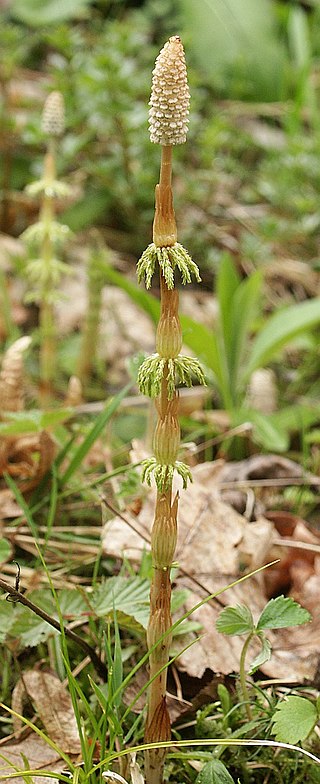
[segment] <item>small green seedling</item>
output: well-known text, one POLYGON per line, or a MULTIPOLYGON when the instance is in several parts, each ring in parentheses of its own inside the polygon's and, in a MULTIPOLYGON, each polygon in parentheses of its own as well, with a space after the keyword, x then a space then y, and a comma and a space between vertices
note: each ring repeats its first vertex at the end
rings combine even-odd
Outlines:
POLYGON ((229 606, 222 610, 216 622, 217 631, 231 636, 240 635, 246 635, 240 658, 240 681, 242 696, 246 704, 246 711, 249 722, 253 718, 246 681, 246 671, 245 662, 248 649, 253 639, 257 637, 261 645, 261 650, 251 663, 248 674, 252 674, 267 661, 271 658, 271 644, 265 634, 265 630, 290 627, 300 625, 311 621, 311 616, 309 612, 291 598, 281 595, 267 603, 255 625, 251 610, 245 605, 229 606))

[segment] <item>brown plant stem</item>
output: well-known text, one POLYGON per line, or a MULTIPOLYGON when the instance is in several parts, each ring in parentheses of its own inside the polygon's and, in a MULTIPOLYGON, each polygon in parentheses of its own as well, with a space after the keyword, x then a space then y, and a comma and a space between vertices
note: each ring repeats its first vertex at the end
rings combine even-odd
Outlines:
MULTIPOLYGON (((158 488, 155 515, 151 538, 153 569, 150 596, 150 617, 147 635, 149 648, 160 638, 159 645, 150 654, 150 679, 168 662, 171 639, 169 634, 161 641, 162 636, 172 626, 171 611, 171 589, 170 570, 176 542, 176 525, 177 499, 172 503, 172 483, 161 492, 158 488)), ((162 146, 160 180, 155 191, 156 204, 153 228, 153 241, 157 247, 171 246, 177 241, 177 235, 171 186, 172 166, 172 146, 162 146)), ((170 720, 166 703, 167 668, 165 668, 152 681, 149 688, 147 718, 145 740, 151 743, 170 740, 171 734, 170 720)), ((179 427, 176 412, 177 394, 171 402, 168 397, 167 372, 165 370, 161 385, 161 390, 157 403, 158 415, 157 434, 157 447, 160 453, 170 452, 170 426, 172 429, 172 441, 179 427), (169 434, 168 443, 161 444, 161 433, 167 426, 169 434)), ((166 750, 162 748, 153 748, 145 752, 145 770, 147 784, 162 784, 166 750)), ((172 317, 172 294, 174 297, 174 315, 177 320, 178 298, 175 293, 169 291, 162 273, 160 279, 161 301, 161 318, 172 317)), ((174 462, 175 456, 169 462, 174 462)))

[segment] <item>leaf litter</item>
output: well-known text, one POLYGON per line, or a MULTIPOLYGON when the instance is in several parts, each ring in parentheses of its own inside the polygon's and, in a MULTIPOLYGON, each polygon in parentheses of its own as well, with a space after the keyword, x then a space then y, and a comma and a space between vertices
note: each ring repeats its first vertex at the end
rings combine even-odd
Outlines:
MULTIPOLYGON (((286 559, 286 548, 278 545, 281 540, 273 522, 260 513, 252 523, 222 499, 221 487, 237 480, 247 481, 266 476, 284 479, 301 478, 303 473, 300 467, 292 461, 279 456, 265 455, 251 458, 238 464, 204 463, 193 468, 193 484, 181 494, 179 513, 178 540, 175 558, 179 565, 176 581, 178 587, 187 587, 190 593, 184 609, 189 610, 208 595, 220 591, 246 573, 276 559, 286 559)), ((233 604, 248 604, 256 621, 271 595, 268 591, 269 569, 219 594, 219 601, 211 600, 192 614, 192 619, 200 624, 200 631, 191 634, 199 640, 179 656, 177 663, 179 670, 201 680, 207 670, 225 675, 238 671, 242 642, 239 638, 222 638, 215 628, 215 623, 222 606, 233 604)), ((320 632, 320 611, 310 605, 308 590, 314 600, 313 580, 318 586, 317 563, 316 561, 303 590, 296 593, 292 585, 290 594, 309 610, 313 610, 313 619, 306 629, 282 629, 269 635, 272 646, 272 659, 261 666, 261 671, 266 675, 290 681, 316 681, 319 665, 318 643, 320 632)), ((105 524, 102 533, 102 545, 104 553, 136 562, 140 561, 143 550, 148 547, 155 491, 151 490, 144 498, 141 510, 135 518, 130 517, 130 527, 119 517, 115 516, 105 524)), ((141 449, 139 444, 134 448, 133 460, 139 460, 141 449)), ((178 653, 176 640, 173 652, 178 653)), ((257 651, 253 642, 252 653, 257 651)))
MULTIPOLYGON (((60 747, 63 752, 71 754, 80 754, 81 747, 76 720, 70 695, 57 676, 49 672, 38 670, 26 670, 14 688, 12 696, 12 709, 22 716, 25 698, 29 698, 45 729, 50 739, 60 747)), ((19 734, 24 726, 23 721, 14 716, 13 724, 15 733, 19 734)))

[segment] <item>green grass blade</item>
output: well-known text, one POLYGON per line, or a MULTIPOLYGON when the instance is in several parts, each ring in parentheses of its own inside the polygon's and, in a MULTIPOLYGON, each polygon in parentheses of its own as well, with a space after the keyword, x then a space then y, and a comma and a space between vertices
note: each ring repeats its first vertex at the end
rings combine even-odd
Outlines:
POLYGON ((245 358, 249 348, 248 343, 249 334, 253 327, 253 323, 257 314, 259 302, 261 296, 262 274, 258 271, 242 282, 235 293, 233 300, 232 319, 232 337, 230 357, 230 375, 231 381, 236 393, 241 391, 241 376, 245 358))
POLYGON ((84 458, 103 430, 109 420, 119 406, 121 402, 128 392, 132 385, 131 383, 125 386, 115 397, 113 397, 106 407, 97 418, 94 424, 84 440, 77 449, 69 465, 64 474, 60 479, 60 483, 63 485, 68 481, 81 464, 84 458))

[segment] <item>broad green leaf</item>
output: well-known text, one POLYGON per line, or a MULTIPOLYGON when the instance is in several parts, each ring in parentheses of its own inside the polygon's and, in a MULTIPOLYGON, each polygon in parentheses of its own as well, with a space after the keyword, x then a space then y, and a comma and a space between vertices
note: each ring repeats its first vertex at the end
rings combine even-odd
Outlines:
MULTIPOLYGON (((20 643, 20 647, 32 647, 47 640, 49 636, 60 634, 52 626, 35 614, 29 608, 17 605, 12 618, 12 622, 8 631, 9 635, 18 639, 20 643)), ((90 607, 83 597, 77 589, 62 589, 58 594, 58 598, 61 611, 66 623, 71 620, 83 616, 85 619, 90 614, 90 607)), ((32 602, 57 620, 58 618, 57 609, 50 590, 38 590, 32 592, 29 597, 32 602)), ((9 607, 13 607, 12 603, 9 607)))
POLYGON ((241 422, 251 422, 253 426, 253 431, 252 435, 253 441, 269 451, 280 452, 284 452, 288 449, 289 441, 289 437, 285 428, 274 424, 271 416, 252 409, 241 409, 239 413, 237 411, 235 417, 238 425, 241 422))
MULTIPOLYGON (((67 588, 57 592, 58 600, 62 616, 67 621, 73 618, 89 617, 90 613, 90 605, 83 595, 76 589, 67 589, 67 588)), ((52 612, 57 617, 57 613, 55 603, 52 598, 52 612)))
POLYGON ((318 713, 314 704, 308 699, 293 695, 289 695, 289 697, 278 705, 272 720, 273 727, 272 732, 275 736, 277 741, 287 743, 296 744, 300 741, 302 741, 308 737, 316 723, 318 718, 318 713))
POLYGON ((73 409, 69 408, 65 409, 56 409, 49 411, 34 410, 30 411, 14 412, 5 412, 5 418, 7 421, 0 423, 0 435, 17 435, 23 433, 41 432, 42 430, 54 427, 62 422, 67 420, 73 413, 73 409))
POLYGON ((11 552, 11 545, 9 541, 1 537, 0 542, 0 563, 4 563, 9 559, 11 552))
POLYGON ((33 27, 38 27, 44 25, 60 23, 66 20, 74 18, 76 19, 83 18, 87 13, 88 7, 91 3, 91 0, 64 0, 62 3, 61 0, 26 0, 13 0, 10 9, 12 16, 22 22, 33 27))
POLYGON ((299 334, 312 328, 320 322, 320 298, 315 298, 283 309, 275 313, 268 319, 266 324, 258 334, 253 343, 250 355, 244 376, 245 380, 249 379, 254 370, 265 365, 287 344, 295 338, 299 334))
POLYGON ((265 101, 282 100, 285 75, 285 64, 288 58, 284 45, 276 31, 275 18, 275 11, 272 4, 265 0, 228 0, 224 2, 220 0, 180 0, 182 32, 192 30, 189 46, 193 56, 208 78, 218 85, 225 97, 233 97, 252 100, 265 101))
POLYGON ((281 595, 269 601, 265 607, 257 623, 257 630, 270 628, 268 629, 284 628, 303 624, 312 620, 312 617, 309 612, 291 598, 281 595))
POLYGON ((249 673, 251 674, 255 672, 261 665, 270 660, 272 651, 271 645, 268 639, 263 635, 259 635, 260 640, 262 645, 260 653, 252 660, 250 667, 249 673))
POLYGON ((218 632, 229 635, 238 635, 247 634, 253 631, 254 627, 253 617, 249 608, 244 605, 228 606, 220 612, 216 622, 216 628, 218 632))
POLYGON ((314 402, 313 400, 310 400, 309 404, 304 404, 300 403, 288 406, 270 415, 269 419, 276 428, 280 428, 288 432, 305 431, 311 425, 319 420, 319 404, 314 402))
POLYGON ((196 779, 195 784, 234 784, 234 781, 224 764, 220 760, 216 759, 212 759, 207 763, 204 766, 201 771, 198 775, 196 779))
POLYGON ((9 630, 10 637, 18 639, 21 648, 38 646, 38 644, 47 640, 49 636, 60 634, 57 629, 56 631, 52 626, 35 614, 28 608, 18 608, 13 622, 9 630))
POLYGON ((98 616, 108 618, 113 623, 113 619, 114 609, 116 611, 119 624, 121 626, 121 619, 124 620, 124 616, 131 617, 144 628, 147 626, 149 614, 149 592, 150 588, 149 581, 138 577, 128 578, 116 576, 108 579, 103 582, 94 591, 90 598, 90 602, 95 611, 98 616))

